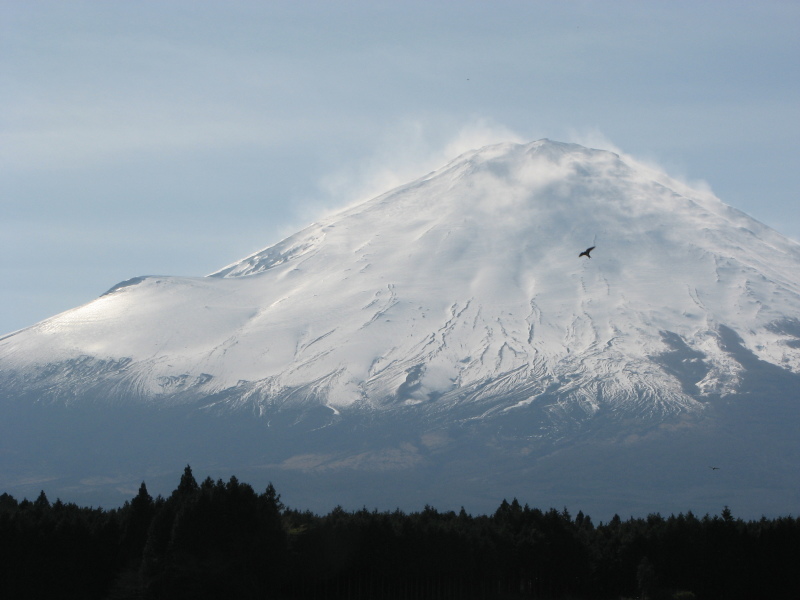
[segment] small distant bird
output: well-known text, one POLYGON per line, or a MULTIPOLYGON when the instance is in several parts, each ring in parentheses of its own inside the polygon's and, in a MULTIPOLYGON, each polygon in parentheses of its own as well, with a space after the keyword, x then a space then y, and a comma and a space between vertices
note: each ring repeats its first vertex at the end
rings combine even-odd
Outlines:
POLYGON ((591 258, 590 253, 595 247, 596 246, 594 246, 587 248, 587 249, 579 254, 579 258, 583 256, 586 256, 587 258, 591 258))
POLYGON ((712 470, 720 470, 720 467, 710 466, 709 468, 712 470))

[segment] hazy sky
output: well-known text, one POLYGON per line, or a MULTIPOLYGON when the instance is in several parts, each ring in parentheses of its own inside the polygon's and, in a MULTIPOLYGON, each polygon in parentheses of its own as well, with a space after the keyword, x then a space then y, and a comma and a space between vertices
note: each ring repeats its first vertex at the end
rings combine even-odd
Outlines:
POLYGON ((448 1, 74 1, 0 0, 0 334, 10 332, 91 300, 122 280, 145 274, 202 276, 275 242, 336 207, 363 199, 435 169, 464 150, 499 141, 530 141, 544 137, 620 149, 689 181, 704 180, 722 200, 800 241, 800 2, 792 1, 448 1))

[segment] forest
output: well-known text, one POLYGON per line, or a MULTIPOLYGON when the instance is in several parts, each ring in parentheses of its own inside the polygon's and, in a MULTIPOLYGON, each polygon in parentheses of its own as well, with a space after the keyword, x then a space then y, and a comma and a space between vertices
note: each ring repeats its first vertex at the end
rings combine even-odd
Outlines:
POLYGON ((733 516, 727 506, 716 516, 687 514, 620 519, 594 523, 589 515, 554 509, 542 510, 504 500, 493 514, 472 516, 463 510, 441 512, 429 506, 418 512, 347 511, 338 506, 325 516, 284 506, 271 483, 261 494, 237 479, 197 481, 188 465, 174 491, 167 497, 152 498, 143 482, 136 496, 119 508, 106 510, 49 500, 43 490, 35 500, 18 500, 5 492, 0 498, 0 597, 12 599, 70 598, 93 599, 409 599, 622 599, 800 599, 800 518, 788 517, 745 521, 733 516))

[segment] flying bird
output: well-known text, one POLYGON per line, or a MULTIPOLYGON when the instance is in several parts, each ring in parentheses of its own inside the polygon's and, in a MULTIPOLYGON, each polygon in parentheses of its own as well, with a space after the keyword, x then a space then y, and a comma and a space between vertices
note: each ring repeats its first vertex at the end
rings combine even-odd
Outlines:
POLYGON ((709 468, 712 470, 719 470, 720 468, 721 467, 710 466, 709 468))
POLYGON ((579 258, 583 256, 586 256, 587 258, 591 258, 590 253, 595 247, 596 246, 594 246, 587 248, 587 249, 579 254, 579 258))

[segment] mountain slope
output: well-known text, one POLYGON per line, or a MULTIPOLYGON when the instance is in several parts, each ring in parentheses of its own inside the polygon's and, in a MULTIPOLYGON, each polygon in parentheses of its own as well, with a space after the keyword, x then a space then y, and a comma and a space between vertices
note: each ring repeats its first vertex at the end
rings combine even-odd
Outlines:
MULTIPOLYGON (((367 441, 367 421, 397 428, 397 419, 420 421, 414 432, 457 424, 466 431, 482 422, 494 432, 499 426, 515 440, 535 439, 549 443, 603 430, 605 439, 642 433, 623 424, 634 418, 644 429, 669 423, 702 423, 715 401, 746 392, 753 365, 771 365, 791 380, 800 370, 800 246, 714 198, 613 153, 544 140, 525 145, 502 144, 467 153, 436 172, 314 224, 283 241, 204 278, 140 277, 119 284, 97 300, 0 339, 0 382, 8 402, 74 406, 139 406, 259 415, 274 428, 285 413, 294 425, 350 427, 367 441), (577 256, 587 246, 596 246, 590 259, 577 256)), ((349 468, 396 462, 404 468, 435 459, 401 451, 394 458, 369 450, 360 464, 351 447, 336 461, 307 459, 304 466, 341 461, 349 468)), ((336 437, 321 444, 324 451, 339 443, 336 437)))

